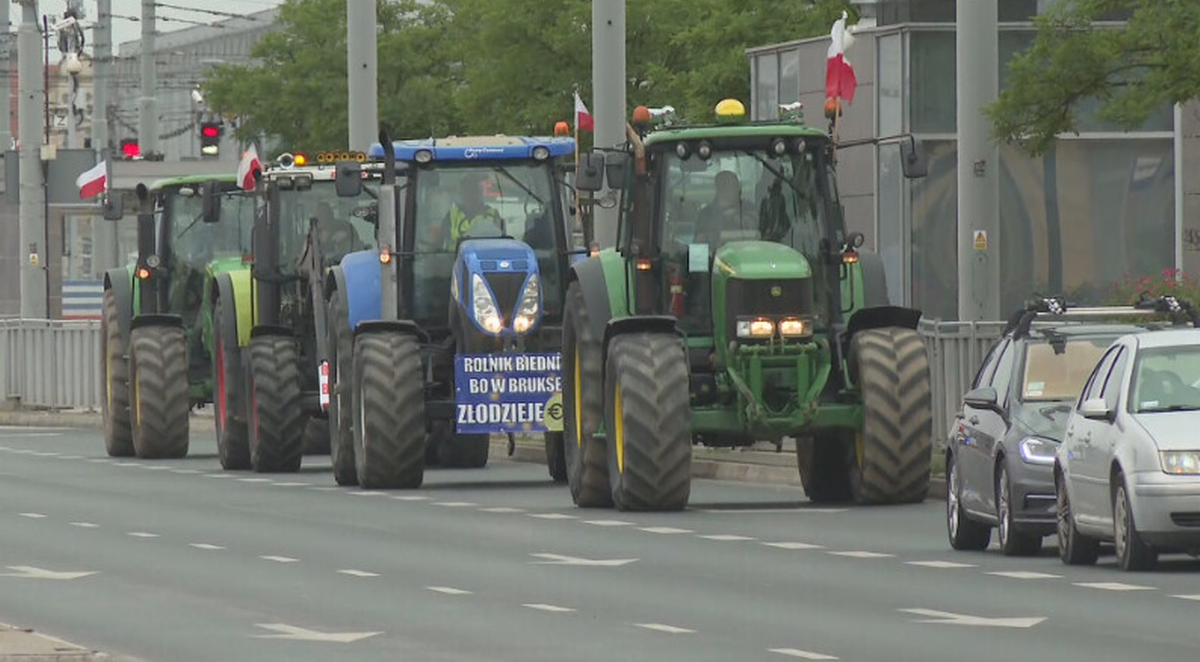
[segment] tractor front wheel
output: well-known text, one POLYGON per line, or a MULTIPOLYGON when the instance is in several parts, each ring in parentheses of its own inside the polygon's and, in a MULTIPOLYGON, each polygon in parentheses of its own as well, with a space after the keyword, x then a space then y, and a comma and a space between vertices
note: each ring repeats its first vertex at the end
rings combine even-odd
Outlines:
POLYGON ((354 407, 352 399, 352 364, 353 340, 344 295, 339 291, 334 291, 331 297, 327 316, 330 383, 329 425, 331 462, 336 483, 341 486, 352 486, 358 483, 354 453, 354 441, 352 425, 354 407))
POLYGON ((105 289, 103 297, 100 338, 101 344, 101 373, 104 379, 104 397, 102 403, 103 431, 106 450, 110 457, 125 457, 134 455, 131 425, 129 367, 124 340, 119 327, 119 312, 115 292, 111 289, 105 289))
POLYGON ((162 325, 137 327, 131 332, 130 365, 132 392, 132 441, 137 457, 146 459, 181 458, 187 455, 189 439, 189 387, 185 337, 183 327, 162 325))
POLYGON ((353 402, 357 405, 353 418, 354 455, 358 482, 363 489, 418 488, 423 481, 426 446, 423 374, 419 347, 413 336, 395 332, 362 333, 353 341, 353 402))
POLYGON ((301 404, 300 377, 296 345, 291 338, 278 336, 263 336, 250 340, 247 391, 249 398, 249 449, 251 465, 255 472, 297 472, 301 464, 304 416, 301 404))
POLYGON ((251 468, 246 417, 246 405, 242 385, 243 369, 236 335, 230 337, 224 332, 226 312, 222 301, 218 300, 215 305, 215 320, 213 326, 213 334, 215 341, 214 364, 214 384, 215 426, 219 460, 223 470, 244 470, 251 468))
POLYGON ((560 432, 545 432, 544 437, 546 459, 549 473, 553 481, 557 483, 566 483, 568 479, 564 445, 564 434, 560 432))
POLYGON ((797 463, 802 484, 808 498, 815 503, 838 503, 852 500, 849 471, 854 441, 853 434, 842 431, 828 431, 815 436, 796 440, 797 463))
POLYGON ((604 416, 603 393, 603 355, 602 340, 593 331, 581 288, 578 282, 572 282, 567 290, 563 334, 563 374, 565 415, 564 420, 564 457, 569 490, 576 505, 582 507, 608 507, 612 505, 604 441, 594 438, 604 416))

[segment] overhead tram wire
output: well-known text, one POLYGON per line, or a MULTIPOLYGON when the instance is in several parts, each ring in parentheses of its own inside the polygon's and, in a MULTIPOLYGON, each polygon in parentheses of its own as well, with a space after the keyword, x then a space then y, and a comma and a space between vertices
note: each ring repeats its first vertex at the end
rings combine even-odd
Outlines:
POLYGON ((166 3, 156 2, 154 6, 162 8, 180 10, 230 18, 237 18, 246 19, 252 21, 256 21, 259 19, 251 15, 240 14, 210 9, 183 6, 166 3))

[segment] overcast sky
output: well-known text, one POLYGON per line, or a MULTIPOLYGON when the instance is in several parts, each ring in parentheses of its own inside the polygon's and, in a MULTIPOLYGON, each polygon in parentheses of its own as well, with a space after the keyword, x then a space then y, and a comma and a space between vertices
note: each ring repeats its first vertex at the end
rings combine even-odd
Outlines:
MULTIPOLYGON (((236 14, 252 13, 278 5, 283 0, 160 0, 167 5, 236 14)), ((120 43, 140 38, 140 22, 113 18, 113 33, 114 51, 120 43)), ((206 23, 222 20, 224 16, 173 8, 159 7, 159 16, 165 18, 175 18, 206 23)), ((113 15, 141 17, 141 0, 111 0, 113 15)), ((39 0, 37 13, 51 16, 51 22, 61 17, 67 5, 67 0, 39 0)), ((0 12, 8 8, 10 21, 14 32, 22 17, 22 7, 8 0, 0 0, 0 12)), ((192 23, 170 20, 161 20, 156 23, 160 33, 191 27, 192 23)), ((84 0, 85 20, 89 25, 97 20, 96 0, 84 0)), ((91 29, 86 35, 89 52, 92 39, 91 29)), ((52 51, 51 60, 57 59, 52 51)))

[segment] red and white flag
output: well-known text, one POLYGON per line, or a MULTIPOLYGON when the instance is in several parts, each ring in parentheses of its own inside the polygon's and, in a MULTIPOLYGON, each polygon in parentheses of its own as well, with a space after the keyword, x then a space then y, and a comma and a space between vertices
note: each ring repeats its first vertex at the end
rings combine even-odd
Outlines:
POLYGON ((854 69, 845 56, 846 49, 853 43, 853 37, 847 32, 846 25, 847 12, 843 12, 841 18, 834 23, 830 33, 831 41, 827 57, 826 98, 841 98, 852 104, 857 85, 854 69))
POLYGON ((261 171, 262 167, 255 147, 252 143, 243 154, 242 158, 239 163, 236 174, 238 182, 243 190, 254 190, 256 183, 255 171, 261 171))
POLYGON ((575 114, 575 122, 574 127, 576 132, 581 131, 594 131, 594 120, 591 114, 577 92, 574 93, 575 114))
POLYGON ((75 181, 80 190, 80 199, 87 199, 95 196, 106 190, 107 180, 107 165, 106 161, 101 161, 90 169, 80 174, 75 181))

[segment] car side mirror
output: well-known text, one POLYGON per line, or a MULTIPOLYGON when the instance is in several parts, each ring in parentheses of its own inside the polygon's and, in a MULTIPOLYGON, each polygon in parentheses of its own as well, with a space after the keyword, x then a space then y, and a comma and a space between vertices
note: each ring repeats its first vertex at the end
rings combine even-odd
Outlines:
POLYGON ((575 186, 577 190, 594 193, 602 189, 605 173, 605 154, 597 152, 581 154, 575 176, 575 186))
POLYGON ((607 184, 610 189, 621 189, 625 184, 628 169, 630 161, 630 155, 623 152, 610 153, 606 156, 604 165, 607 184))
POLYGON ((110 221, 120 221, 124 215, 124 193, 121 191, 109 191, 106 196, 103 205, 103 219, 110 221))
POLYGON ((1089 420, 1098 420, 1111 421, 1113 412, 1102 398, 1094 398, 1085 401, 1080 405, 1079 410, 1080 415, 1089 420))
POLYGON ((917 179, 927 177, 928 162, 921 142, 911 139, 909 141, 900 143, 901 164, 904 177, 910 179, 917 179))
POLYGON ((993 387, 988 386, 975 389, 965 394, 963 399, 966 405, 978 409, 994 410, 998 408, 999 398, 997 392, 993 387))
POLYGON ((219 184, 214 180, 205 181, 201 188, 202 194, 202 219, 204 223, 216 223, 220 221, 221 211, 219 184))
POLYGON ((362 190, 362 165, 356 161, 342 161, 337 163, 336 167, 335 184, 337 197, 358 197, 362 190))

